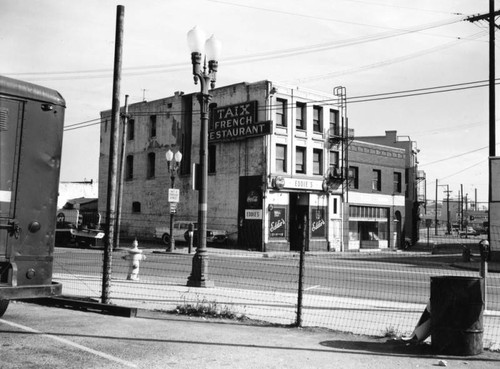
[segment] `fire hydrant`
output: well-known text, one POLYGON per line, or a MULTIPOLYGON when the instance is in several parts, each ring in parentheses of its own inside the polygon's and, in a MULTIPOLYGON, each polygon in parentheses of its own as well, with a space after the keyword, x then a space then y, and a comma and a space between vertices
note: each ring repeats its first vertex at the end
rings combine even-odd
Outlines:
POLYGON ((139 272, 140 261, 145 260, 146 256, 142 254, 142 250, 138 249, 138 242, 136 238, 133 242, 133 248, 128 250, 129 254, 121 258, 129 261, 129 268, 127 278, 127 280, 139 280, 138 276, 139 272))

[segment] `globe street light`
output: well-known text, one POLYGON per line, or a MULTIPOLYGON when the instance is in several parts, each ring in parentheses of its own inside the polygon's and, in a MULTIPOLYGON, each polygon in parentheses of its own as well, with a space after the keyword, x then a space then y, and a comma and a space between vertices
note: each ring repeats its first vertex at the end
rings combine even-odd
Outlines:
POLYGON ((189 276, 187 285, 197 287, 212 287, 214 283, 208 280, 208 258, 206 246, 207 214, 207 201, 208 137, 208 113, 209 103, 212 97, 209 93, 209 84, 211 89, 215 88, 216 76, 221 47, 221 43, 213 36, 206 40, 204 32, 195 26, 187 35, 188 45, 191 51, 192 71, 195 85, 200 83, 200 92, 197 96, 199 101, 201 112, 199 167, 200 179, 199 177, 198 226, 197 249, 193 258, 191 275, 189 276))
MULTIPOLYGON (((171 189, 175 188, 174 187, 175 181, 182 158, 182 154, 179 150, 175 154, 169 149, 165 154, 167 162, 167 168, 170 175, 171 183, 171 189)), ((173 232, 173 222, 175 214, 177 202, 172 202, 169 195, 170 209, 170 242, 169 247, 166 251, 171 252, 175 250, 175 240, 173 232)))

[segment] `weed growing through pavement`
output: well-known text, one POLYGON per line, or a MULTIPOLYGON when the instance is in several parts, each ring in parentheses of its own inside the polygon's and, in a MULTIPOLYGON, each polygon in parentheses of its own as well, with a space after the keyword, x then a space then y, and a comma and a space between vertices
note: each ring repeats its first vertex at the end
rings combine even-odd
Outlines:
POLYGON ((181 305, 179 305, 173 310, 169 312, 174 313, 181 315, 184 315, 202 317, 206 317, 223 319, 238 320, 246 320, 246 315, 237 313, 231 310, 229 306, 220 304, 216 301, 209 301, 205 298, 200 300, 198 296, 196 303, 187 303, 186 301, 181 305))
POLYGON ((399 330, 393 326, 388 326, 390 327, 387 327, 384 334, 383 333, 383 337, 392 338, 398 339, 398 338, 402 337, 401 331, 400 333, 399 330))

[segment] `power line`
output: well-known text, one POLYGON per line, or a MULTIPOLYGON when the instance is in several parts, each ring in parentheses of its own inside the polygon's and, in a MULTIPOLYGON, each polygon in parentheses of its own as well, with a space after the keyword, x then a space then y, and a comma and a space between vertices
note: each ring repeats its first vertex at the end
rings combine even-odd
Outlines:
MULTIPOLYGON (((488 86, 487 85, 488 80, 481 80, 479 81, 467 82, 423 88, 390 92, 384 93, 357 96, 351 97, 347 99, 348 103, 359 103, 391 99, 408 97, 447 92, 457 91, 488 86)), ((154 114, 157 115, 172 115, 177 116, 185 113, 182 109, 177 111, 167 111, 163 112, 153 111, 144 111, 132 113, 133 116, 146 116, 154 114)), ((97 119, 73 124, 65 127, 65 130, 71 130, 79 128, 83 128, 100 123, 100 118, 97 119), (97 123, 85 125, 85 124, 93 121, 97 123), (78 126, 83 125, 83 127, 78 126)), ((331 99, 317 100, 312 100, 307 102, 308 104, 329 105, 333 105, 337 101, 336 97, 331 99)), ((270 106, 258 108, 261 111, 274 108, 279 105, 270 105, 270 106)), ((295 107, 290 105, 288 109, 294 109, 295 107)), ((195 109, 192 113, 196 113, 195 109)))
MULTIPOLYGON (((317 52, 362 44, 399 36, 448 25, 463 21, 463 19, 452 19, 450 20, 445 20, 394 31, 378 33, 370 36, 362 36, 336 41, 332 41, 310 45, 303 45, 298 47, 290 48, 268 52, 256 53, 220 59, 226 65, 236 64, 275 59, 317 52)), ((59 71, 51 72, 36 72, 10 73, 5 75, 13 77, 23 77, 34 76, 30 79, 34 81, 41 80, 62 80, 73 79, 106 78, 112 73, 112 69, 96 69, 93 70, 59 71)), ((123 74, 128 76, 154 74, 176 71, 186 69, 186 62, 178 63, 159 65, 128 67, 123 68, 123 74)))

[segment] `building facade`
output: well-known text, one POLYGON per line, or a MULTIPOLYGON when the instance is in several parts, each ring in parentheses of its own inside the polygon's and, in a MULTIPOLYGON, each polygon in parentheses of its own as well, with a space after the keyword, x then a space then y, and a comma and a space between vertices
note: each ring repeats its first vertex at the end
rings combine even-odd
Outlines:
POLYGON ((404 176, 406 152, 402 149, 360 141, 356 139, 349 146, 349 177, 348 192, 346 198, 348 205, 349 250, 356 250, 398 248, 402 241, 405 217, 405 180, 404 176))
MULTIPOLYGON (((269 81, 240 83, 211 90, 208 148, 208 228, 227 229, 231 242, 241 248, 263 251, 298 251, 304 243, 310 251, 339 251, 358 250, 367 246, 363 234, 373 232, 368 223, 374 217, 383 239, 375 245, 381 248, 390 247, 398 241, 391 240, 393 228, 379 223, 394 223, 392 216, 398 212, 404 220, 404 195, 393 194, 385 186, 377 193, 363 196, 364 187, 348 190, 347 149, 353 135, 347 126, 339 96, 282 85, 269 81), (345 226, 351 213, 359 228, 345 226), (348 193, 355 201, 351 209, 347 204, 348 193), (365 217, 364 208, 370 209, 365 217)), ((123 165, 122 200, 120 212, 121 232, 131 236, 146 237, 153 235, 155 227, 169 225, 171 215, 177 220, 197 220, 199 194, 193 189, 200 148, 200 109, 196 95, 177 92, 174 96, 154 101, 130 104, 128 122, 120 126, 120 141, 124 136, 123 165), (182 153, 182 161, 174 185, 167 169, 165 154, 168 150, 182 153), (168 201, 168 189, 173 186, 179 190, 180 196, 174 214, 168 201)), ((99 209, 105 215, 109 158, 110 111, 102 111, 101 118, 99 209)), ((404 150, 388 147, 379 149, 392 154, 371 157, 356 151, 352 154, 359 166, 364 158, 378 168, 403 167, 406 159, 404 150)), ((369 143, 355 146, 378 146, 369 143)), ((403 177, 400 186, 406 186, 403 177)))
POLYGON ((397 131, 391 130, 385 132, 385 136, 367 136, 357 137, 357 139, 364 141, 391 147, 403 149, 405 153, 404 185, 405 210, 402 240, 407 239, 411 240, 412 244, 418 241, 420 220, 425 212, 425 204, 426 198, 425 193, 426 189, 425 185, 425 172, 418 169, 418 154, 420 150, 417 147, 417 142, 412 140, 408 135, 398 135, 397 131))

